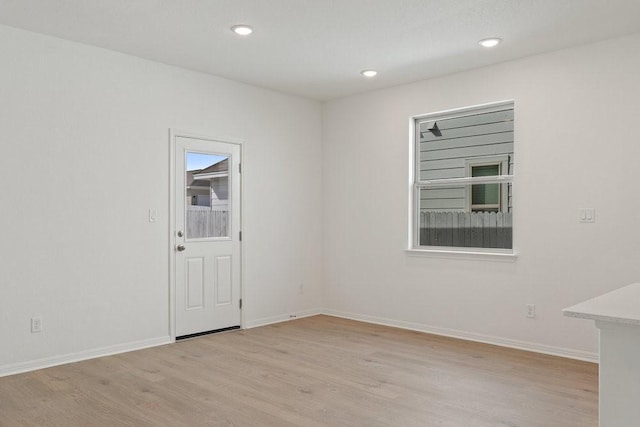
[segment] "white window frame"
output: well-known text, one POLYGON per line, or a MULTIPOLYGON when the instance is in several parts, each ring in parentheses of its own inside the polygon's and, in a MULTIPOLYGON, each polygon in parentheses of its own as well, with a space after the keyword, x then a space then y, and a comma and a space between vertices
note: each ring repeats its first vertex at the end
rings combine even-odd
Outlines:
MULTIPOLYGON (((468 159, 465 166, 466 176, 462 178, 455 178, 420 180, 420 150, 418 141, 420 141, 420 123, 435 122, 485 110, 489 111, 500 107, 509 106, 515 108, 515 103, 512 99, 493 103, 490 103, 420 115, 410 117, 410 127, 409 150, 410 155, 409 172, 408 244, 407 253, 412 256, 419 256, 423 255, 445 257, 496 260, 504 260, 508 261, 516 259, 515 244, 515 232, 514 237, 513 249, 491 248, 474 248, 445 246, 419 246, 420 189, 427 188, 449 187, 456 185, 465 185, 468 192, 473 184, 484 184, 495 183, 502 184, 501 189, 501 202, 505 203, 504 210, 508 210, 508 183, 514 182, 514 174, 508 174, 509 169, 509 155, 504 155, 472 159, 468 159), (471 167, 486 164, 496 164, 499 157, 501 166, 501 175, 480 177, 471 177, 471 167)), ((470 194, 466 194, 467 205, 470 211, 470 194)))

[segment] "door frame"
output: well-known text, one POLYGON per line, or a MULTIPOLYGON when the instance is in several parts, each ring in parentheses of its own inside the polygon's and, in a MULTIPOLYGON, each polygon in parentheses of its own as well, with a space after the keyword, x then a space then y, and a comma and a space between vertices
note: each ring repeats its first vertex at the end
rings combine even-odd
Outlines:
MULTIPOLYGON (((169 129, 169 227, 168 231, 169 239, 169 308, 169 333, 171 342, 176 342, 176 327, 175 323, 176 319, 175 308, 176 290, 175 265, 176 259, 175 255, 176 239, 175 208, 176 210, 175 190, 176 166, 175 162, 176 138, 180 137, 189 138, 207 141, 238 145, 240 150, 240 163, 242 166, 243 160, 243 141, 236 138, 224 137, 212 137, 192 132, 174 129, 169 129)), ((241 329, 245 329, 245 321, 244 308, 245 304, 243 280, 244 274, 243 249, 242 240, 240 240, 240 270, 239 275, 240 297, 243 303, 240 312, 240 325, 241 329)), ((240 180, 240 189, 239 208, 240 220, 239 229, 243 231, 242 225, 244 214, 244 183, 242 167, 241 165, 240 180)))

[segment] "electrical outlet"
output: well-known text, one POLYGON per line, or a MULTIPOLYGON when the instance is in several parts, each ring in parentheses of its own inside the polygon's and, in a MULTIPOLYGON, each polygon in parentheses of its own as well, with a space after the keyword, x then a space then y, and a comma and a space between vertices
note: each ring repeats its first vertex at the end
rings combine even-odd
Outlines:
POLYGON ((38 333, 42 331, 42 318, 40 317, 35 317, 31 318, 31 332, 34 333, 38 333))
POLYGON ((595 209, 593 208, 580 208, 579 211, 579 218, 580 222, 585 223, 591 223, 595 222, 595 209))
POLYGON ((527 304, 526 307, 527 312, 526 313, 527 318, 535 318, 536 315, 535 314, 536 306, 533 304, 527 304))
POLYGON ((300 283, 299 286, 299 293, 300 295, 304 294, 304 283, 300 283))

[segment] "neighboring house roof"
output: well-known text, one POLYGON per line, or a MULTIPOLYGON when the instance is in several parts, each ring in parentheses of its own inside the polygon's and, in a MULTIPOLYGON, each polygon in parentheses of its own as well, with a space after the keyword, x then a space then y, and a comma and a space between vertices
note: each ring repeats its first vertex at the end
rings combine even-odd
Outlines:
POLYGON ((228 158, 225 159, 206 168, 202 169, 191 170, 186 172, 187 176, 187 187, 210 187, 210 181, 203 179, 194 179, 194 176, 226 172, 228 171, 228 158))
POLYGON ((205 188, 210 186, 210 182, 207 180, 195 180, 193 179, 193 175, 199 171, 197 170, 195 171, 187 171, 187 186, 188 188, 199 187, 203 187, 205 188))
POLYGON ((227 171, 228 169, 228 158, 225 158, 225 159, 206 168, 197 171, 198 174, 203 174, 210 173, 227 171))

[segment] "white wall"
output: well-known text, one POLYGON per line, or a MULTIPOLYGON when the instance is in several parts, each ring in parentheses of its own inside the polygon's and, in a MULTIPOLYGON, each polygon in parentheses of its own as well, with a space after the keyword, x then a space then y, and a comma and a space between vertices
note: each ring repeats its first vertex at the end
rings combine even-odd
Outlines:
POLYGON ((245 315, 248 326, 287 317, 291 313, 318 310, 321 292, 321 104, 112 52, 0 26, 0 125, 3 146, 0 156, 0 214, 3 243, 0 248, 0 374, 74 355, 85 355, 161 342, 168 338, 168 266, 169 128, 175 128, 216 137, 229 137, 245 140, 243 173, 246 205, 244 211, 245 315), (43 317, 43 333, 30 334, 30 317, 38 315, 43 317), (150 224, 147 218, 149 208, 159 210, 159 221, 150 224))
POLYGON ((562 317, 561 309, 640 279, 640 137, 638 100, 640 95, 640 34, 629 37, 533 57, 445 77, 328 102, 323 110, 324 226, 325 281, 323 290, 325 307, 336 314, 579 357, 592 358, 597 349, 597 332, 592 322, 562 317), (514 244, 519 257, 513 262, 406 256, 407 226, 409 135, 409 116, 509 99, 515 99, 515 150, 516 160, 514 244), (593 224, 578 223, 578 208, 595 207, 597 221, 593 224), (525 303, 537 305, 537 319, 525 318, 525 303))
POLYGON ((329 102, 322 108, 318 103, 79 44, 0 26, 0 128, 3 134, 0 161, 0 216, 3 226, 3 244, 0 248, 0 374, 43 364, 168 340, 168 128, 244 140, 245 217, 243 226, 245 313, 247 326, 286 319, 290 313, 316 313, 323 304, 330 313, 583 357, 594 355, 597 343, 596 330, 590 322, 561 317, 561 308, 640 279, 640 235, 637 224, 640 145, 636 101, 640 95, 640 35, 534 57, 482 69, 329 102), (519 258, 510 263, 463 259, 409 257, 406 253, 408 179, 408 118, 413 115, 506 99, 516 100, 516 154, 515 243, 519 258), (597 223, 578 224, 578 207, 595 207, 597 223), (43 333, 30 334, 30 317, 43 316, 43 333), (525 305, 537 304, 537 320, 525 319, 525 305), (158 223, 147 222, 149 208, 159 209, 158 223))

